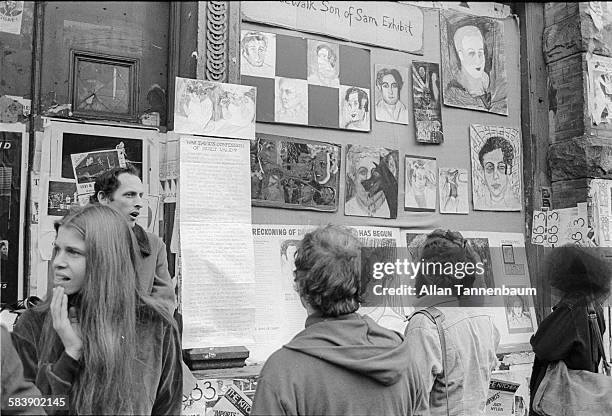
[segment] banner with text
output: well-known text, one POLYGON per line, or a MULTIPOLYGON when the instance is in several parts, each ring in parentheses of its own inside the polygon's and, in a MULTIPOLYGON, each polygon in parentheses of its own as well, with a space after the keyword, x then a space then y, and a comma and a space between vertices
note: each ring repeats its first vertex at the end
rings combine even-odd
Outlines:
POLYGON ((423 11, 418 7, 390 2, 313 1, 270 1, 268 2, 241 2, 241 9, 244 20, 276 25, 306 32, 315 33, 355 42, 423 55, 423 11))

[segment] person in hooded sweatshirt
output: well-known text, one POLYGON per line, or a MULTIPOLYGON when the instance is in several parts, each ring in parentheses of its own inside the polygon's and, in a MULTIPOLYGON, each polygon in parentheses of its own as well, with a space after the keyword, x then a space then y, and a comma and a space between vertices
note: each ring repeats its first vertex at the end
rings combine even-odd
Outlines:
POLYGON ((347 228, 329 225, 305 235, 295 256, 295 287, 308 314, 304 329, 287 344, 270 356, 263 368, 258 383, 250 415, 414 415, 426 405, 427 397, 421 376, 407 357, 410 353, 401 334, 381 327, 370 318, 357 313, 360 303, 360 243, 347 228))

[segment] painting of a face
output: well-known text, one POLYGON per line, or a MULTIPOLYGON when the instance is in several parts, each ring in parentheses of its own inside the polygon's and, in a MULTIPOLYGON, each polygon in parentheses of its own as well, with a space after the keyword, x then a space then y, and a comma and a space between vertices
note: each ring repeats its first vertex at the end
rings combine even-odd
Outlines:
POLYGON ((399 94, 398 85, 393 75, 387 73, 382 79, 381 86, 383 99, 387 104, 391 105, 395 105, 399 99, 399 94))
POLYGON ((503 159, 503 155, 502 150, 498 148, 484 155, 483 160, 484 175, 487 186, 494 198, 498 198, 504 195, 508 184, 507 167, 503 159))
POLYGON ((380 159, 373 157, 366 157, 360 160, 356 172, 355 183, 355 187, 358 195, 362 200, 366 200, 368 197, 368 193, 363 185, 363 181, 366 181, 371 178, 371 174, 372 170, 375 166, 374 163, 378 163, 380 159))
POLYGON ((314 162, 314 167, 315 177, 318 182, 323 183, 328 179, 329 175, 329 171, 328 154, 322 152, 318 152, 316 156, 314 162))
POLYGON ((267 48, 266 43, 262 40, 252 39, 246 46, 244 55, 248 62, 255 67, 259 67, 263 66, 265 58, 267 48))
POLYGON ((464 36, 461 40, 461 43, 458 47, 457 51, 461 62, 461 66, 468 74, 474 78, 480 78, 483 76, 485 64, 485 60, 484 45, 482 36, 476 33, 464 36))
POLYGON ((317 66, 319 74, 323 75, 327 77, 332 77, 335 75, 333 66, 331 64, 331 51, 326 47, 322 47, 324 48, 320 48, 317 54, 317 66))
POLYGON ((350 121, 358 121, 364 119, 365 113, 365 109, 360 106, 359 100, 359 96, 357 92, 354 92, 349 95, 347 105, 348 110, 348 114, 350 118, 350 121))
POLYGON ((296 86, 290 81, 286 80, 282 80, 279 85, 281 102, 283 106, 287 110, 295 108, 299 104, 300 98, 296 86))

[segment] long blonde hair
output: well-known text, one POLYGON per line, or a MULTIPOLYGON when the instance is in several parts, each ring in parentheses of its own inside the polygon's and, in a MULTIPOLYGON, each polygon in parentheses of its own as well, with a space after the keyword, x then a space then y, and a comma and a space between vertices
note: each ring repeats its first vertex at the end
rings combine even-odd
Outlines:
MULTIPOLYGON (((150 317, 155 315, 169 322, 173 322, 168 313, 138 292, 134 265, 135 253, 129 226, 121 214, 109 207, 95 204, 71 212, 56 224, 56 230, 62 227, 70 228, 78 232, 85 242, 86 267, 83 285, 77 296, 77 314, 79 318, 83 344, 83 352, 80 362, 81 368, 70 391, 70 411, 80 414, 133 414, 135 400, 134 385, 142 380, 135 380, 134 364, 136 359, 136 326, 144 312, 150 317)), ((47 314, 43 328, 43 349, 38 365, 56 361, 63 349, 61 341, 52 326, 51 315, 47 314)), ((42 307, 48 308, 48 302, 42 307)))

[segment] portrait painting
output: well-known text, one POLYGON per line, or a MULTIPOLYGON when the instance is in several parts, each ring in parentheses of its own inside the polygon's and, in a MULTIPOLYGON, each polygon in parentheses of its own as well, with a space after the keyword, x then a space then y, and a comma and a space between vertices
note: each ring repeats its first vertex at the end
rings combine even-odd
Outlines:
POLYGON ((438 175, 435 157, 415 156, 405 155, 405 198, 404 211, 417 211, 434 212, 436 208, 437 180, 438 175))
POLYGON ((587 59, 588 75, 588 101, 591 118, 593 125, 598 125, 602 123, 612 123, 612 58, 593 55, 587 59))
POLYGON ((439 190, 440 214, 469 214, 468 183, 468 173, 467 169, 455 168, 439 168, 439 175, 438 184, 439 190))
POLYGON ((521 197, 522 193, 521 143, 518 129, 494 126, 470 125, 470 139, 472 174, 472 193, 474 209, 492 211, 520 211, 522 207, 521 197))
POLYGON ((408 125, 409 123, 409 118, 407 106, 408 88, 408 67, 375 64, 375 69, 376 74, 375 83, 375 112, 376 120, 385 122, 408 125))
POLYGON ((530 333, 534 332, 534 328, 528 300, 528 296, 517 295, 512 296, 507 296, 504 298, 506 317, 509 333, 530 333))
POLYGON ((174 114, 174 131, 180 133, 244 139, 254 139, 255 133, 256 89, 253 87, 176 77, 176 88, 174 114))
POLYGON ((441 56, 443 83, 443 99, 445 105, 489 112, 504 115, 508 115, 507 94, 507 81, 505 69, 503 21, 481 16, 470 15, 455 11, 443 10, 440 13, 441 56))
POLYGON ((441 97, 439 65, 436 63, 413 61, 412 66, 413 96, 413 103, 417 142, 438 144, 444 141, 441 113, 441 97))
POLYGON ((397 218, 399 151, 385 148, 361 146, 349 144, 347 148, 346 163, 346 178, 345 215, 384 218, 397 218))
POLYGON ((337 88, 340 86, 339 75, 339 46, 335 43, 320 41, 312 39, 308 39, 308 73, 307 80, 309 84, 337 88))
POLYGON ((369 89, 351 86, 341 86, 339 90, 340 122, 340 127, 344 129, 366 131, 370 131, 370 93, 369 89))
POLYGON ((480 260, 483 264, 484 274, 482 277, 484 282, 485 287, 490 288, 494 287, 495 282, 494 281, 493 266, 491 256, 489 238, 483 238, 467 237, 465 238, 476 252, 480 260))
POLYGON ((340 145, 264 134, 257 134, 256 140, 251 141, 250 152, 251 178, 251 199, 253 205, 283 208, 312 210, 333 212, 337 210, 340 168, 340 145))
POLYGON ((275 121, 277 122, 308 125, 308 83, 304 80, 298 79, 277 77, 275 81, 275 121))
POLYGON ((240 70, 241 74, 249 76, 274 78, 275 74, 276 54, 276 34, 258 31, 242 30, 240 46, 241 53, 240 60, 240 70))

